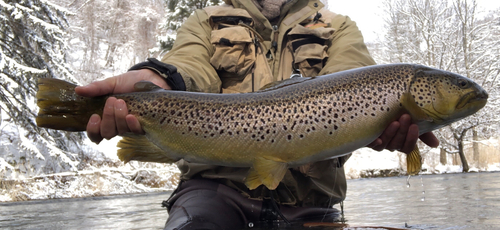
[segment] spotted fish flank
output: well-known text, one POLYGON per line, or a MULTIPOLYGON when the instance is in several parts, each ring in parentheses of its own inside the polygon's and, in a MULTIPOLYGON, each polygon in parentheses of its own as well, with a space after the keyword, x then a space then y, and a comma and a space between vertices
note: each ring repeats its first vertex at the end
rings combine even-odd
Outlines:
MULTIPOLYGON (((258 92, 242 94, 211 94, 162 90, 149 83, 140 83, 136 85, 139 92, 112 96, 125 100, 130 113, 136 115, 145 131, 145 136, 126 136, 119 144, 119 157, 126 162, 132 160, 163 162, 174 162, 182 158, 191 162, 238 167, 251 167, 247 180, 247 186, 251 189, 263 184, 272 189, 276 188, 288 167, 296 166, 333 157, 338 157, 369 144, 378 137, 389 124, 405 113, 410 113, 414 123, 418 124, 421 133, 430 131, 472 114, 484 106, 488 95, 483 89, 468 79, 452 73, 419 65, 403 64, 394 64, 361 68, 313 78, 294 80, 273 84, 258 92)), ((76 106, 75 100, 60 101, 61 98, 82 99, 76 96, 52 96, 64 91, 54 92, 59 84, 52 79, 40 79, 38 95, 40 110, 37 120, 38 126, 66 130, 83 131, 91 114, 102 112, 104 98, 96 99, 95 109, 90 111, 86 105, 84 112, 76 106), (63 108, 64 116, 52 108, 63 108)), ((411 166, 412 174, 419 172, 421 162, 414 160, 411 166)), ((418 148, 412 155, 411 159, 420 159, 418 148)), ((71 89, 71 85, 66 87, 65 93, 73 93, 71 89)), ((81 100, 92 105, 91 100, 81 100)))

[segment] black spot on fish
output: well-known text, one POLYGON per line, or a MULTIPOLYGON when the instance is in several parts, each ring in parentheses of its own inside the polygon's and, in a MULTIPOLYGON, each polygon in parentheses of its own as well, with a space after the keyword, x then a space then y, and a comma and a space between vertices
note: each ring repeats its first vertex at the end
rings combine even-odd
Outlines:
POLYGON ((160 120, 160 124, 163 124, 166 119, 166 117, 164 117, 160 120))

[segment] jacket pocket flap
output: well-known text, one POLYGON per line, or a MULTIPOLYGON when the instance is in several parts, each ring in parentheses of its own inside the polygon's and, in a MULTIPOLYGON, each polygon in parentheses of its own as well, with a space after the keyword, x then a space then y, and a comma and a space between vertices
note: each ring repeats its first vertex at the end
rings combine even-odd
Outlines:
POLYGON ((229 27, 217 30, 213 30, 211 33, 211 43, 214 44, 226 43, 230 43, 226 45, 240 43, 251 43, 252 39, 247 28, 243 27, 229 27))

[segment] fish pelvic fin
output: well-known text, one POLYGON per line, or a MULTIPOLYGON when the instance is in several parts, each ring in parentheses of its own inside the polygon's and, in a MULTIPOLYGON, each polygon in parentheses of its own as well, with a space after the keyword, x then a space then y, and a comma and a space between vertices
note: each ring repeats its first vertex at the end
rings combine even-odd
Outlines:
POLYGON ((267 159, 263 157, 256 157, 253 166, 250 170, 245 181, 246 186, 251 190, 255 189, 262 184, 266 186, 270 190, 274 190, 278 186, 280 182, 283 178, 288 168, 288 164, 284 162, 281 162, 270 159, 267 159))
POLYGON ((417 175, 421 170, 422 164, 422 160, 418 146, 414 146, 416 147, 408 154, 407 155, 407 171, 408 175, 417 175))
POLYGON ((168 154, 153 143, 148 140, 145 135, 125 134, 122 139, 118 142, 117 147, 119 148, 117 154, 120 160, 126 163, 133 160, 144 162, 169 163, 174 163, 180 159, 171 159, 168 154))
POLYGON ((77 95, 74 90, 76 85, 62 80, 51 78, 40 78, 38 81, 38 90, 36 95, 39 111, 36 120, 37 126, 46 128, 69 131, 85 131, 88 121, 93 113, 101 114, 105 103, 105 97, 100 97, 90 98, 77 95))

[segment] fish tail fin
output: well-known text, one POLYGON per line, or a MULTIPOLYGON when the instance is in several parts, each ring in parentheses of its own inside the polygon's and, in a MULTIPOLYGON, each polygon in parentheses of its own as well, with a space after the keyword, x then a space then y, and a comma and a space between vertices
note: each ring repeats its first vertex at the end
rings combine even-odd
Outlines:
POLYGON ((422 160, 418 146, 415 146, 411 153, 407 154, 407 171, 408 175, 417 175, 421 170, 422 164, 422 160))
POLYGON ((151 142, 143 135, 129 134, 125 134, 122 139, 118 142, 117 147, 119 148, 117 153, 120 160, 122 160, 125 164, 132 160, 135 160, 143 162, 169 163, 174 163, 180 159, 173 159, 163 150, 151 142))
POLYGON ((90 116, 95 113, 102 113, 102 108, 104 107, 105 97, 88 98, 77 95, 74 90, 76 85, 62 80, 50 78, 42 78, 38 80, 38 91, 36 95, 39 112, 36 118, 36 122, 39 127, 43 127, 53 129, 71 131, 85 131, 90 116))

